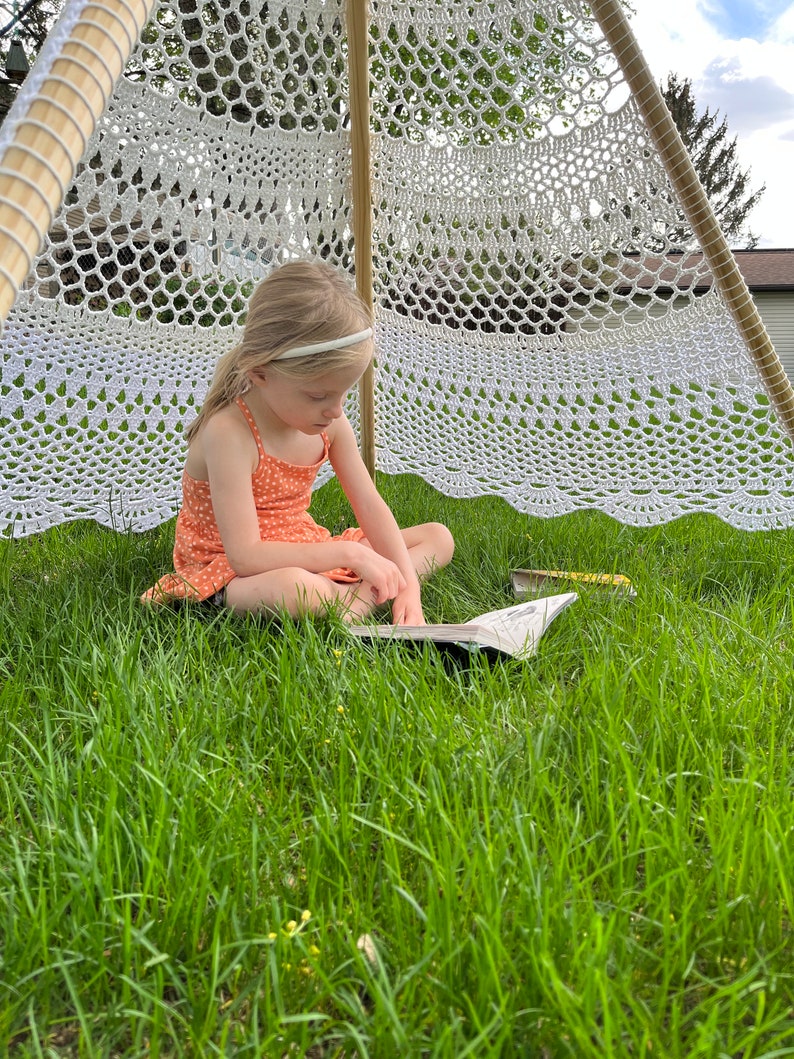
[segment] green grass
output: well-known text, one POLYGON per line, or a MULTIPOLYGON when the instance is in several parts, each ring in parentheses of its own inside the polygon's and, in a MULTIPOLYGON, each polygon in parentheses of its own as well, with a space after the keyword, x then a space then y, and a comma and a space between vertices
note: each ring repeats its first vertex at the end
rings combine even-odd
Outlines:
MULTIPOLYGON (((437 518, 450 524, 458 542, 457 558, 424 589, 428 620, 460 620, 507 603, 511 566, 617 570, 636 581, 636 601, 586 594, 550 626, 532 663, 451 660, 429 646, 359 644, 334 620, 278 625, 191 610, 150 612, 137 606, 137 595, 170 566, 172 526, 135 537, 80 523, 0 546, 0 1046, 13 1056, 99 1056, 522 1057, 774 1057, 794 1054, 794 830, 792 704, 794 532, 744 534, 705 516, 654 529, 629 529, 592 512, 546 521, 521 516, 497 500, 448 501, 414 479, 382 479, 381 488, 403 523, 437 518), (368 934, 377 951, 374 964, 356 942, 368 934)), ((346 523, 345 503, 333 483, 316 495, 316 515, 333 529, 346 523)))

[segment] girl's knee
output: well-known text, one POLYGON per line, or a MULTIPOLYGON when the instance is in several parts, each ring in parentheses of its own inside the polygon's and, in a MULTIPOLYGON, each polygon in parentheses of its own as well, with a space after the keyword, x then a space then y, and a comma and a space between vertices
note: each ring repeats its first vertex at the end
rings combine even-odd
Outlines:
POLYGON ((323 575, 311 572, 301 568, 286 568, 280 572, 281 591, 277 606, 294 617, 302 617, 308 614, 319 614, 325 612, 336 603, 339 594, 336 585, 323 575))
POLYGON ((435 564, 440 567, 449 563, 454 553, 455 545, 454 539, 449 529, 443 524, 436 522, 423 524, 424 537, 428 551, 433 553, 435 564))

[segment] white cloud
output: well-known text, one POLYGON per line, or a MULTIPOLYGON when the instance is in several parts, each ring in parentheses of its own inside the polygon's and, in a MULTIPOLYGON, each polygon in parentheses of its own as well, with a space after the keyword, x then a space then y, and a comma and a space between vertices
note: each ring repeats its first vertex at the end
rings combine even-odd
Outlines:
POLYGON ((794 3, 774 21, 771 26, 768 33, 768 40, 775 41, 781 43, 794 43, 794 3))
POLYGON ((713 111, 719 110, 722 117, 727 118, 731 133, 745 135, 785 121, 794 121, 794 94, 781 84, 779 80, 768 74, 752 75, 738 57, 717 59, 707 67, 695 86, 696 96, 701 106, 707 106, 713 111))
POLYGON ((790 173, 794 172, 794 130, 780 137, 769 130, 762 130, 740 142, 741 159, 743 167, 751 166, 752 172, 752 187, 756 188, 766 182, 766 191, 750 218, 750 228, 761 236, 759 245, 770 247, 794 247, 794 230, 790 173))
POLYGON ((716 54, 722 40, 700 9, 706 6, 700 3, 692 4, 690 0, 669 0, 661 4, 656 0, 640 0, 636 6, 636 14, 630 18, 632 27, 652 71, 658 80, 664 80, 669 72, 694 78, 701 74, 704 64, 704 58, 716 54))

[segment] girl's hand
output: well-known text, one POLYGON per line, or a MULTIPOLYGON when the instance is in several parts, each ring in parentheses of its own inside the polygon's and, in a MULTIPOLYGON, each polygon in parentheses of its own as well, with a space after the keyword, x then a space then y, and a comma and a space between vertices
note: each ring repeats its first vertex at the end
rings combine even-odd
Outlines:
POLYGON ((350 566, 363 580, 372 586, 373 601, 376 605, 381 604, 393 599, 406 588, 405 578, 396 564, 365 545, 357 545, 354 559, 350 566))
POLYGON ((426 622, 423 613, 418 586, 408 586, 405 591, 399 593, 394 599, 392 606, 392 620, 394 624, 398 624, 424 626, 426 622))

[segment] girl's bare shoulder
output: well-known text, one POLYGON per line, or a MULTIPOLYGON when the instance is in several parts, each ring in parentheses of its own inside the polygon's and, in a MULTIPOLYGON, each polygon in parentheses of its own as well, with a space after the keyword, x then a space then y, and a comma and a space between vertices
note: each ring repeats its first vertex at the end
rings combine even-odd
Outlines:
POLYGON ((347 415, 343 412, 341 416, 333 421, 328 427, 325 432, 329 442, 329 446, 333 444, 336 440, 348 438, 353 434, 353 430, 347 415))
POLYGON ((188 452, 186 467, 187 473, 193 477, 203 479, 208 477, 208 458, 222 451, 227 459, 234 456, 235 452, 251 466, 251 470, 255 469, 258 461, 258 452, 255 440, 248 424, 240 409, 235 405, 229 405, 217 411, 207 419, 191 442, 188 452))
POLYGON ((198 437, 204 436, 209 438, 216 439, 225 437, 230 431, 235 435, 251 434, 250 428, 246 419, 237 404, 229 404, 210 415, 199 432, 198 437))

